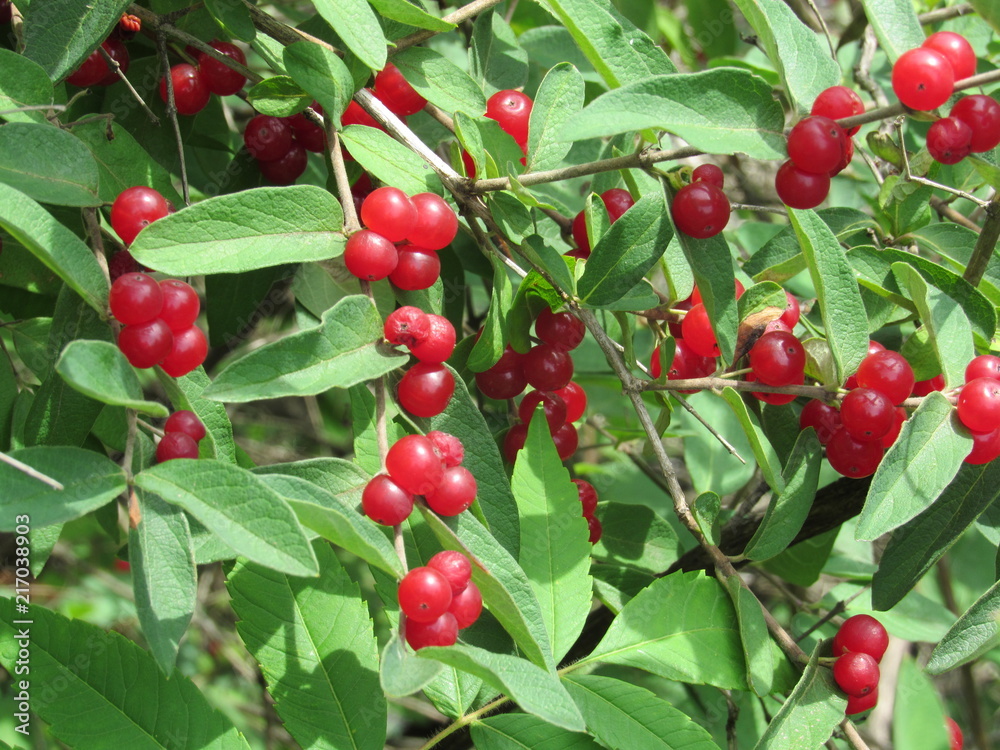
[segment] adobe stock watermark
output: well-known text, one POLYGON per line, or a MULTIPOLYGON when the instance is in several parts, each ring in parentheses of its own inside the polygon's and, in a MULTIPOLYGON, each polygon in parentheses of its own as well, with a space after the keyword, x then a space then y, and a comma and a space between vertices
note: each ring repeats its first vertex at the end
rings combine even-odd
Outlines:
MULTIPOLYGON (((31 683, 30 676, 30 631, 33 620, 18 617, 11 622, 15 631, 14 640, 17 645, 17 654, 13 665, 12 676, 14 692, 14 708, 15 730, 27 737, 30 733, 31 683)), ((29 515, 17 515, 15 519, 15 577, 14 581, 15 597, 15 610, 17 616, 28 616, 30 600, 30 545, 29 541, 30 519, 29 515)))

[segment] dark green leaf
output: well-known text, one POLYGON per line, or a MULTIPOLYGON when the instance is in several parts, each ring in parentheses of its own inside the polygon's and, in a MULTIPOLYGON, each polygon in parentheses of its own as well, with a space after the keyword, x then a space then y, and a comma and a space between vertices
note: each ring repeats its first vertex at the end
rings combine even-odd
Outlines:
MULTIPOLYGON (((423 97, 445 111, 451 113, 461 111, 470 116, 477 117, 485 114, 486 100, 481 88, 467 73, 437 51, 422 47, 412 47, 392 57, 392 63, 397 66, 411 86, 423 97)), ((404 4, 414 7, 404 0, 399 0, 404 4)))
POLYGON ((19 111, 10 111, 23 107, 46 105, 51 104, 54 98, 53 86, 45 70, 29 58, 7 49, 0 49, 0 112, 5 112, 1 117, 9 122, 45 122, 45 110, 19 111))
POLYGON ((502 15, 492 9, 479 15, 474 25, 469 58, 471 74, 489 95, 499 90, 520 88, 524 85, 528 74, 528 56, 521 47, 515 34, 502 15))
POLYGON ((493 289, 490 305, 481 335, 474 345, 469 355, 466 366, 475 373, 485 371, 498 361, 503 353, 507 340, 505 314, 511 308, 513 293, 511 283, 504 264, 495 255, 491 255, 490 260, 494 268, 493 289))
POLYGON ((246 6, 226 0, 206 0, 205 6, 212 16, 227 33, 245 42, 252 42, 256 36, 256 30, 246 6))
POLYGON ((712 491, 707 491, 700 494, 691 505, 692 514, 702 533, 711 543, 716 545, 720 544, 721 529, 719 519, 721 508, 721 501, 719 495, 712 491))
POLYGON ((620 503, 606 503, 598 513, 603 527, 601 539, 593 548, 592 555, 595 559, 653 573, 659 573, 667 569, 679 556, 679 541, 673 527, 648 507, 640 505, 627 505, 620 503))
POLYGON ((289 74, 324 108, 324 115, 338 121, 350 102, 354 92, 353 77, 344 62, 335 54, 321 45, 306 41, 301 41, 285 47, 283 53, 283 60, 289 74))
POLYGON ((73 134, 90 149, 99 171, 99 183, 98 194, 101 201, 111 203, 125 189, 139 185, 151 186, 177 205, 181 205, 181 200, 172 184, 169 171, 159 164, 123 126, 112 122, 113 138, 108 139, 106 124, 103 120, 74 127, 73 134))
POLYGON ((726 579, 727 589, 734 603, 747 672, 747 679, 752 692, 761 697, 765 697, 771 692, 774 674, 774 667, 769 634, 760 603, 754 594, 742 584, 739 574, 735 574, 726 579))
POLYGON ((734 412, 743 428, 765 480, 772 489, 779 494, 783 492, 785 484, 780 472, 780 462, 776 453, 764 433, 756 417, 748 409, 739 392, 728 386, 722 390, 722 397, 734 412))
POLYGON ((236 450, 233 438, 233 428, 223 404, 203 398, 202 393, 211 382, 203 370, 199 368, 180 378, 173 378, 167 375, 161 369, 157 370, 158 377, 175 410, 187 409, 196 413, 206 428, 206 437, 200 441, 201 456, 219 458, 236 464, 236 450))
POLYGON ((630 567, 608 564, 594 566, 592 572, 595 594, 604 605, 614 614, 618 614, 630 600, 655 580, 654 575, 630 567))
POLYGON ((289 116, 301 111, 311 103, 312 96, 307 92, 290 76, 278 75, 259 82, 250 89, 247 95, 247 101, 261 114, 278 117, 289 116))
POLYGON ((798 543, 762 564, 766 569, 799 586, 808 587, 817 581, 830 554, 839 529, 834 530, 798 543))
POLYGON ((919 46, 923 43, 925 36, 913 6, 910 0, 860 0, 866 16, 878 39, 879 45, 889 58, 889 62, 894 62, 904 52, 919 46))
POLYGON ((345 128, 340 135, 346 147, 361 166, 375 178, 388 185, 396 187, 410 195, 421 192, 435 192, 440 194, 442 190, 439 178, 425 161, 408 148, 380 130, 362 125, 352 125, 345 128))
POLYGON ((129 4, 129 0, 110 0, 106 2, 94 3, 87 0, 43 0, 29 4, 22 4, 24 11, 23 37, 24 55, 41 66, 53 82, 58 81, 75 70, 98 44, 106 38, 129 4))
POLYGON ((130 408, 157 417, 166 417, 170 413, 161 403, 142 400, 142 388, 134 369, 125 358, 116 345, 103 341, 77 340, 70 343, 63 351, 55 366, 56 371, 71 386, 82 393, 102 403, 130 408))
POLYGON ((442 665, 437 662, 419 658, 398 638, 398 633, 394 632, 382 653, 380 667, 380 682, 382 689, 387 695, 399 698, 418 692, 430 683, 442 670, 442 665))
MULTIPOLYGON (((438 32, 448 31, 454 29, 455 25, 425 11, 416 3, 405 0, 370 0, 372 5, 382 17, 394 20, 406 25, 438 32)), ((392 63, 398 63, 399 55, 393 57, 392 63)))
POLYGON ((932 653, 927 669, 933 674, 940 674, 973 660, 996 647, 1000 642, 1000 581, 977 600, 959 619, 937 645, 932 653))
POLYGON ((550 69, 540 85, 533 104, 530 121, 528 149, 529 158, 528 171, 541 171, 558 167, 570 150, 572 144, 560 140, 558 135, 565 124, 570 122, 584 106, 585 85, 583 78, 577 69, 569 63, 562 63, 550 69))
POLYGON ((490 717, 473 723, 470 730, 471 737, 477 750, 529 750, 537 748, 548 750, 598 750, 599 746, 585 734, 567 731, 534 716, 520 713, 509 713, 490 717))
POLYGON ((330 24, 350 50, 368 67, 373 70, 380 70, 385 67, 387 56, 387 42, 377 16, 372 8, 366 0, 317 0, 314 4, 320 15, 330 24))

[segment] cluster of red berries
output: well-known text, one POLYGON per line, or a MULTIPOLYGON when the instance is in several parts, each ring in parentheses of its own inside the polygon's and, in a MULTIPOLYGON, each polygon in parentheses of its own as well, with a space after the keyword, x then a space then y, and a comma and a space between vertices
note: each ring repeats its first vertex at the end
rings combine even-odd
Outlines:
POLYGON ((457 216, 444 199, 433 193, 420 193, 410 197, 397 188, 385 186, 374 190, 364 199, 361 209, 361 220, 366 229, 354 233, 348 238, 344 253, 344 261, 349 271, 358 278, 372 281, 387 278, 397 287, 406 290, 420 290, 430 288, 439 277, 441 264, 436 251, 447 246, 457 234, 458 224, 457 216))
POLYGON ((476 621, 481 613, 483 604, 480 590, 471 579, 471 564, 468 558, 460 552, 447 550, 435 554, 426 565, 409 570, 398 586, 398 599, 401 610, 406 617, 405 630, 406 642, 415 650, 430 646, 450 646, 456 642, 458 630, 468 627, 476 621))
POLYGON ((689 236, 699 239, 707 239, 720 233, 727 225, 731 215, 731 204, 723 191, 724 183, 724 175, 721 169, 713 164, 703 164, 694 169, 691 176, 692 181, 678 190, 671 205, 671 215, 678 230, 689 236))
POLYGON ((984 464, 1000 457, 1000 358, 992 355, 982 355, 973 359, 967 366, 965 374, 965 383, 962 387, 958 397, 957 412, 959 419, 972 435, 973 441, 973 449, 964 461, 970 464, 984 464))
POLYGON ((928 111, 945 104, 954 92, 955 83, 975 75, 977 66, 976 55, 968 41, 956 32, 942 31, 931 35, 919 47, 905 52, 896 60, 892 70, 892 87, 900 102, 913 110, 928 111))
POLYGON ((788 206, 799 209, 815 208, 826 199, 830 188, 830 180, 848 166, 854 155, 852 136, 858 132, 859 126, 846 130, 834 120, 864 113, 864 104, 855 92, 843 86, 836 86, 824 90, 814 102, 810 115, 796 124, 789 133, 787 144, 789 159, 781 165, 776 175, 775 186, 779 198, 788 206))
POLYGON ((383 334, 388 343, 394 346, 406 346, 418 362, 405 372, 397 387, 397 398, 401 406, 413 415, 420 417, 433 417, 445 410, 453 394, 455 386, 453 374, 442 364, 452 355, 456 342, 456 332, 450 321, 440 315, 428 314, 413 306, 404 306, 392 312, 385 320, 383 334))
MULTIPOLYGON (((242 89, 246 82, 245 77, 225 64, 204 52, 189 50, 196 58, 198 64, 181 63, 173 66, 169 72, 173 89, 175 106, 179 115, 194 115, 201 111, 208 103, 213 93, 222 96, 233 95, 242 89)), ((215 50, 241 64, 246 65, 246 59, 242 49, 230 43, 214 40, 209 43, 215 50)), ((159 86, 161 99, 167 103, 168 96, 166 75, 159 86)))
MULTIPOLYGON (((101 49, 118 64, 123 74, 128 71, 130 64, 130 56, 123 40, 131 39, 141 28, 141 20, 134 16, 125 13, 107 39, 103 41, 99 48, 95 48, 79 67, 66 78, 66 82, 82 88, 97 86, 107 87, 117 82, 119 77, 109 64, 102 53, 101 49)), ((7 12, 9 22, 10 5, 8 1, 7 12)), ((0 17, 4 12, 0 7, 0 17)))
POLYGON ((407 435, 395 442, 387 454, 385 464, 386 473, 376 475, 368 483, 362 493, 362 508, 368 517, 382 525, 394 526, 403 522, 412 511, 416 495, 421 495, 432 510, 441 516, 455 516, 468 508, 476 498, 477 484, 472 473, 462 465, 465 450, 458 437, 439 431, 432 431, 425 435, 407 435))
POLYGON ((156 447, 156 459, 158 463, 173 459, 186 458, 194 459, 198 458, 198 443, 206 436, 206 429, 196 414, 188 410, 181 410, 170 415, 164 425, 164 436, 156 447))
MULTIPOLYGON (((521 149, 523 153, 527 154, 530 117, 533 105, 533 100, 522 92, 515 90, 502 90, 495 93, 487 100, 486 117, 497 122, 502 130, 512 137, 521 149)), ((462 159, 467 175, 471 180, 476 178, 476 170, 474 162, 470 154, 463 150, 462 159)), ((526 158, 521 158, 521 163, 526 164, 526 158)))
POLYGON ((601 522, 596 516, 598 497, 596 489, 587 480, 573 479, 573 483, 576 485, 583 516, 587 521, 589 529, 589 541, 594 545, 600 540, 603 530, 601 522))
MULTIPOLYGON (((318 153, 323 152, 326 146, 326 135, 323 128, 309 120, 303 112, 286 117, 259 115, 253 117, 246 125, 243 136, 247 150, 257 161, 260 171, 269 182, 276 185, 291 185, 304 173, 307 166, 307 151, 318 153)), ((323 108, 314 101, 311 108, 323 115, 323 108)))
POLYGON ((880 622, 872 616, 862 614, 849 617, 839 629, 833 640, 833 656, 837 658, 833 666, 833 676, 838 685, 848 696, 846 715, 854 715, 873 708, 878 702, 878 684, 880 677, 879 663, 888 647, 888 634, 880 622))
MULTIPOLYGON (((627 190, 619 188, 612 188, 599 195, 608 214, 610 223, 614 223, 628 210, 634 205, 635 201, 627 190)), ((572 222, 572 235, 577 247, 565 254, 568 256, 586 260, 590 256, 591 250, 586 222, 585 211, 581 209, 572 222)))
POLYGON ((200 311, 200 301, 194 289, 183 281, 169 279, 158 282, 145 273, 130 273, 120 277, 112 284, 109 296, 109 306, 114 317, 123 325, 118 340, 118 347, 134 367, 149 368, 158 364, 169 376, 178 377, 185 375, 201 365, 207 354, 207 341, 203 332, 194 323, 200 311))
POLYGON ((952 108, 949 116, 935 121, 930 127, 927 134, 926 145, 929 152, 934 159, 943 164, 954 164, 959 162, 971 153, 980 153, 990 151, 1000 144, 1000 103, 987 95, 972 95, 961 98, 952 108))

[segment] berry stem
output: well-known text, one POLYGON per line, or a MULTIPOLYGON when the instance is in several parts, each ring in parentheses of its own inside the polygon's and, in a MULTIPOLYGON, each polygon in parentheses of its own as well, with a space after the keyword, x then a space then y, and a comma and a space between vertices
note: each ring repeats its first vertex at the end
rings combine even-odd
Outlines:
POLYGON ((331 166, 335 179, 345 222, 344 230, 348 236, 361 229, 356 208, 351 191, 337 129, 333 118, 326 118, 327 136, 331 166))
POLYGON ((990 203, 966 192, 913 174, 910 163, 908 152, 904 145, 904 138, 902 130, 903 118, 897 118, 894 125, 900 144, 900 152, 904 168, 905 180, 938 189, 965 199, 976 204, 981 208, 985 209, 990 203))
POLYGON ((676 400, 684 409, 694 417, 725 447, 727 451, 745 465, 746 461, 739 453, 734 446, 725 439, 708 421, 703 418, 685 398, 678 397, 676 400))
POLYGON ((177 145, 179 160, 182 191, 182 195, 185 206, 190 205, 190 193, 187 176, 183 142, 178 120, 173 81, 168 56, 165 30, 157 29, 156 34, 156 43, 160 64, 161 71, 165 79, 167 94, 167 102, 166 106, 167 114, 172 123, 177 145))
POLYGON ((994 193, 992 198, 985 207, 987 217, 963 277, 967 281, 974 286, 978 285, 982 279, 1000 236, 1000 193, 994 193))
MULTIPOLYGON (((83 208, 83 214, 84 226, 90 240, 92 250, 105 278, 110 286, 110 273, 101 232, 100 221, 96 208, 83 208)), ((115 332, 117 335, 117 322, 114 322, 115 332)))

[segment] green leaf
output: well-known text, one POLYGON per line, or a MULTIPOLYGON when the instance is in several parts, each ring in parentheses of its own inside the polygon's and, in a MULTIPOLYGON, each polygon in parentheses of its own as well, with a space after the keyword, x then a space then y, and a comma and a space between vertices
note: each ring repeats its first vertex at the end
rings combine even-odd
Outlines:
POLYGON ((19 394, 17 379, 11 367, 0 367, 0 451, 8 451, 12 430, 12 416, 15 408, 15 404, 19 394))
POLYGON ((722 390, 722 397, 733 411, 739 420, 747 437, 755 458, 768 485, 776 492, 780 494, 784 491, 785 483, 780 473, 780 461, 777 454, 765 435, 755 415, 751 414, 741 396, 736 390, 728 386, 722 390))
POLYGON ((564 126, 577 116, 584 104, 585 84, 581 73, 571 63, 560 63, 549 70, 539 87, 531 112, 529 132, 528 151, 529 156, 528 171, 541 171, 558 167, 569 152, 572 144, 559 140, 558 135, 564 126))
POLYGON ((517 249, 526 258, 533 264, 538 265, 547 272, 562 291, 575 296, 576 292, 576 280, 571 274, 569 263, 575 262, 562 255, 538 235, 533 234, 526 237, 517 249))
POLYGON ((56 371, 71 386, 82 393, 102 403, 130 408, 157 417, 167 417, 170 413, 161 403, 142 400, 142 388, 134 369, 125 358, 116 345, 103 341, 75 340, 66 347, 55 366, 56 371))
POLYGON ((313 185, 257 188, 207 199, 150 224, 138 236, 130 249, 139 262, 168 274, 179 276, 212 273, 234 273, 288 263, 327 259, 341 255, 346 241, 342 233, 343 217, 339 202, 328 192, 313 185))
POLYGON ((79 139, 66 131, 48 124, 13 122, 0 129, 0 181, 12 186, 34 199, 44 203, 67 206, 99 206, 102 202, 98 195, 98 168, 90 151, 79 139))
POLYGON ((782 492, 773 494, 764 516, 744 552, 745 556, 753 560, 765 560, 780 554, 796 537, 807 517, 817 490, 822 458, 822 448, 813 429, 809 428, 799 433, 789 458, 782 473, 785 486, 782 492))
POLYGON ((43 0, 32 4, 21 4, 24 11, 23 35, 24 55, 42 67, 53 82, 58 81, 76 69, 99 43, 107 37, 129 4, 129 0, 111 0, 107 2, 95 3, 84 0, 43 0))
POLYGON ((931 674, 941 674, 971 661, 1000 645, 1000 582, 998 582, 977 600, 957 621, 937 645, 932 653, 927 668, 931 674))
POLYGON ((744 321, 749 317, 770 310, 777 310, 784 311, 788 304, 784 289, 774 282, 764 281, 755 284, 746 289, 737 301, 737 312, 738 320, 744 321))
POLYGON ((302 528, 288 504, 259 478, 244 469, 212 459, 186 460, 179 459, 155 465, 136 475, 135 482, 139 487, 156 494, 168 502, 179 506, 196 518, 236 552, 258 563, 294 575, 315 576, 318 570, 316 559, 302 528))
POLYGON ((400 189, 409 195, 421 192, 442 193, 440 180, 428 164, 418 155, 379 129, 361 125, 352 125, 343 129, 340 134, 341 140, 364 170, 383 183, 400 189))
POLYGON ((46 210, 27 196, 11 187, 0 183, 0 226, 32 253, 90 305, 95 310, 103 316, 106 312, 109 284, 92 252, 76 235, 60 223, 46 210))
POLYGON ((173 671, 180 642, 189 624, 195 607, 197 590, 197 575, 191 535, 186 514, 179 508, 165 502, 155 495, 139 491, 138 498, 140 515, 138 523, 129 530, 129 560, 139 623, 150 649, 163 672, 168 675, 173 671))
POLYGON ((952 404, 940 393, 932 392, 903 425, 900 435, 884 457, 872 480, 863 510, 859 518, 856 535, 859 540, 872 540, 914 518, 936 500, 955 476, 972 447, 972 439, 959 424, 952 404))
POLYGON ((525 711, 535 715, 556 726, 572 731, 584 731, 585 725, 579 710, 555 674, 521 658, 505 654, 496 654, 474 646, 458 645, 447 647, 428 647, 420 650, 419 656, 434 659, 481 678, 485 682, 504 692, 525 711))
POLYGON ((971 0, 971 4, 978 14, 998 32, 1000 32, 1000 8, 988 0, 971 0))
POLYGON ((791 209, 788 214, 805 256, 811 279, 816 290, 825 330, 841 382, 854 372, 867 353, 868 337, 867 317, 853 269, 832 230, 813 211, 791 209))
MULTIPOLYGON (((468 115, 476 117, 483 115, 486 109, 486 99, 480 86, 463 70, 437 51, 422 47, 411 47, 392 57, 392 62, 403 74, 407 82, 423 97, 445 111, 451 113, 462 111, 468 115)), ((404 0, 399 0, 403 4, 417 8, 404 0)))
POLYGON ((480 589, 486 606, 515 641, 524 655, 533 662, 548 669, 554 669, 550 639, 543 620, 542 610, 525 573, 514 559, 471 514, 463 513, 445 521, 419 503, 418 508, 443 548, 463 552, 472 562, 472 579, 480 589))
POLYGON ((532 585, 541 607, 544 625, 550 636, 554 660, 559 663, 580 635, 591 607, 590 546, 587 522, 579 512, 580 503, 577 489, 558 455, 542 411, 537 409, 530 422, 524 450, 518 452, 511 481, 521 520, 520 564, 532 585))
POLYGON ((643 589, 652 584, 655 579, 655 575, 629 567, 610 564, 594 566, 593 573, 595 594, 604 605, 614 614, 618 614, 625 605, 643 589))
POLYGON ((744 661, 734 609, 730 600, 719 583, 699 572, 675 573, 659 579, 642 591, 621 610, 596 648, 583 662, 604 662, 636 667, 672 680, 742 690, 747 689, 744 661), (706 653, 714 654, 712 659, 704 659, 706 653))
POLYGON ((839 528, 798 543, 765 562, 764 567, 787 581, 806 588, 817 581, 833 547, 839 528))
POLYGON ((14 529, 16 515, 30 509, 32 528, 62 523, 82 516, 110 502, 127 489, 125 474, 120 467, 102 454, 76 447, 66 446, 38 446, 13 451, 8 455, 63 485, 64 489, 58 490, 6 463, 0 462, 0 484, 3 488, 0 499, 0 530, 9 531, 14 529))
POLYGON ((172 378, 160 369, 156 369, 159 380, 175 410, 186 409, 195 412, 206 428, 206 437, 200 441, 201 456, 224 459, 231 463, 236 463, 236 451, 233 436, 233 429, 225 408, 222 404, 203 398, 202 393, 211 382, 203 369, 199 368, 180 378, 172 378))
POLYGON ((617 301, 638 283, 661 256, 672 235, 663 196, 656 191, 643 197, 614 224, 595 246, 577 286, 581 300, 591 306, 607 305, 617 301))
POLYGON ((358 588, 327 543, 316 542, 313 546, 323 574, 318 580, 289 576, 255 564, 240 562, 228 576, 227 585, 237 617, 239 635, 260 666, 285 728, 301 747, 333 747, 357 750, 381 750, 385 741, 387 703, 379 687, 377 646, 370 614, 358 588))
POLYGON ((282 117, 289 116, 301 111, 310 104, 313 97, 307 92, 290 76, 278 75, 261 81, 253 86, 247 93, 247 100, 259 113, 271 116, 282 117))
MULTIPOLYGON (((31 681, 34 686, 60 686, 59 690, 38 689, 32 693, 31 710, 50 726, 52 733, 61 741, 78 750, 107 750, 110 746, 140 750, 196 748, 207 750, 249 750, 250 746, 226 718, 217 712, 189 679, 175 670, 168 678, 158 668, 151 654, 115 631, 108 631, 77 619, 72 620, 39 606, 31 606, 27 617, 30 621, 31 681)), ((12 599, 0 599, 0 661, 13 675, 18 654, 17 624, 9 624, 17 620, 12 599)))
POLYGON ((24 107, 53 104, 54 92, 52 84, 45 70, 36 63, 24 56, 7 49, 0 49, 0 112, 5 112, 1 117, 9 122, 45 122, 45 110, 21 111, 9 111, 24 107))
POLYGON ((831 670, 818 664, 819 653, 822 646, 818 645, 796 686, 772 720, 756 745, 754 750, 798 750, 821 747, 844 718, 846 706, 846 699, 834 682, 831 670))
POLYGON ((314 42, 300 41, 285 47, 283 53, 283 61, 289 74, 307 91, 313 96, 324 109, 324 115, 338 121, 350 102, 354 91, 354 82, 351 73, 341 59, 330 50, 314 42))
POLYGON ((253 351, 226 366, 204 393, 207 398, 230 403, 293 395, 314 395, 335 387, 345 388, 380 376, 397 368, 403 360, 397 353, 382 346, 382 319, 369 298, 360 294, 345 298, 325 312, 320 325, 285 337, 253 351))
POLYGON ((679 539, 672 526, 648 507, 639 505, 628 505, 614 502, 605 504, 599 512, 603 530, 600 541, 593 546, 592 555, 594 559, 633 568, 651 573, 660 573, 665 570, 678 558, 680 551, 679 539))
POLYGON ((991 503, 1000 497, 1000 462, 993 461, 985 465, 963 465, 949 485, 932 505, 913 519, 893 531, 872 581, 872 604, 876 610, 888 610, 901 600, 991 503))
POLYGON ((509 713, 490 717, 471 724, 470 732, 474 745, 479 750, 534 750, 539 747, 548 750, 597 750, 601 747, 586 735, 562 729, 534 716, 520 713, 509 713))
POLYGON ((721 508, 721 501, 719 495, 712 491, 705 491, 700 494, 691 505, 692 514, 702 533, 712 544, 719 545, 721 541, 721 530, 719 520, 721 508))
POLYGON ((581 710, 589 731, 607 747, 634 750, 718 750, 709 733, 681 711, 647 689, 621 680, 603 676, 574 674, 563 677, 563 683, 581 710))
POLYGON ((895 688, 895 699, 893 703, 892 732, 893 747, 899 750, 948 750, 952 747, 945 719, 944 708, 935 686, 913 658, 905 656, 899 668, 898 679, 895 688))
POLYGON ((760 603, 754 594, 742 584, 739 574, 735 574, 726 579, 727 590, 733 601, 737 617, 747 672, 747 679, 752 692, 761 697, 765 697, 772 691, 774 668, 769 634, 760 603))
POLYGON ((442 670, 442 665, 437 662, 419 658, 398 638, 398 632, 394 631, 389 642, 382 653, 380 663, 380 683, 383 690, 387 695, 400 698, 418 692, 429 684, 442 670))
POLYGON ((377 71, 385 67, 387 56, 387 41, 375 12, 366 0, 317 0, 314 4, 319 13, 330 25, 347 46, 367 67, 377 71))
POLYGON ((472 372, 482 372, 493 366, 502 356, 507 340, 505 315, 512 305, 513 291, 506 267, 495 255, 490 255, 490 261, 493 266, 493 289, 487 316, 482 330, 482 334, 472 347, 466 365, 472 372))
POLYGON ((770 3, 759 0, 735 0, 736 5, 756 32, 758 41, 777 71, 789 98, 802 111, 807 110, 821 91, 840 82, 841 75, 840 66, 831 55, 826 40, 804 24, 790 7, 784 3, 770 3))
POLYGON ((474 24, 469 57, 471 76, 490 94, 500 90, 521 88, 528 77, 528 57, 520 45, 516 35, 502 15, 491 9, 479 15, 474 24))
POLYGON ((892 64, 901 54, 922 44, 925 37, 911 0, 860 0, 868 20, 875 33, 881 48, 887 55, 892 64))
POLYGON ((133 186, 144 185, 155 188, 168 199, 180 205, 181 200, 172 184, 169 171, 153 159, 150 155, 126 129, 117 123, 112 123, 113 138, 109 139, 106 121, 102 120, 74 127, 73 134, 87 146, 97 164, 99 175, 98 196, 103 203, 112 203, 121 192, 133 186))
POLYGON ((735 68, 718 68, 691 74, 660 75, 640 80, 597 97, 563 129, 562 137, 574 141, 649 129, 663 129, 677 135, 692 146, 708 153, 731 154, 739 151, 757 159, 777 159, 785 156, 784 115, 781 106, 773 97, 771 87, 758 77, 735 68))
POLYGON ((253 42, 257 34, 248 10, 244 5, 226 0, 206 0, 205 4, 206 8, 219 25, 229 34, 247 43, 253 42))
POLYGON ((675 73, 676 68, 667 55, 648 35, 629 20, 608 0, 543 0, 542 5, 548 7, 570 33, 582 52, 611 90, 647 77, 675 73))
MULTIPOLYGON (((418 5, 407 0, 369 0, 380 16, 414 27, 439 32, 448 31, 454 29, 455 25, 425 11, 418 5)), ((398 64, 399 55, 393 57, 392 63, 398 64)), ((412 81, 406 76, 408 81, 412 86, 412 81)))

